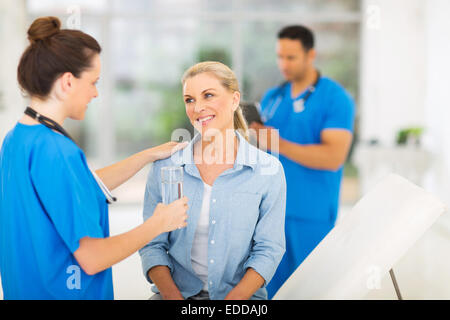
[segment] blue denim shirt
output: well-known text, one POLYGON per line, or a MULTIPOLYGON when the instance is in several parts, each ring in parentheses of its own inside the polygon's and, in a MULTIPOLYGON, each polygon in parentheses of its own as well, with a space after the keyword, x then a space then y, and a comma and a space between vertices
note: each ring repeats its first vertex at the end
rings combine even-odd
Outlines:
MULTIPOLYGON (((285 238, 284 229, 285 217, 286 185, 283 167, 275 157, 252 146, 236 131, 239 143, 237 155, 233 168, 225 170, 214 182, 211 193, 208 248, 208 290, 211 299, 224 299, 228 292, 236 286, 243 277, 247 268, 252 268, 265 279, 264 285, 253 295, 252 299, 267 299, 266 285, 272 278, 285 251, 285 238)), ((174 154, 171 158, 157 161, 153 164, 148 177, 145 195, 143 215, 145 221, 151 216, 158 202, 162 202, 160 168, 167 166, 184 166, 183 192, 189 199, 187 227, 159 235, 139 251, 141 256, 143 271, 148 281, 152 283, 147 274, 151 268, 160 265, 168 266, 175 283, 185 299, 202 291, 203 283, 193 270, 191 262, 191 249, 202 204, 203 192, 203 182, 193 159, 193 145, 201 137, 198 133, 186 148, 174 154)), ((155 285, 152 291, 159 292, 155 285)))

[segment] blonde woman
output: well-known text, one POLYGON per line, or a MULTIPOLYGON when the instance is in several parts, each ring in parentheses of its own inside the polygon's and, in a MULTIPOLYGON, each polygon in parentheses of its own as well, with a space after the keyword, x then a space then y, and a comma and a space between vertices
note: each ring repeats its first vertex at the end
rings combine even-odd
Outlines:
POLYGON ((161 200, 160 167, 178 165, 184 168, 184 191, 189 200, 188 227, 159 235, 140 251, 144 273, 148 281, 154 284, 153 291, 157 293, 151 299, 268 299, 265 287, 273 275, 285 251, 284 227, 286 188, 283 168, 277 159, 249 144, 247 126, 239 106, 240 94, 238 83, 234 74, 227 66, 218 62, 202 62, 188 69, 182 78, 183 92, 187 115, 198 133, 186 148, 169 159, 155 162, 148 178, 143 215, 146 220, 161 200))

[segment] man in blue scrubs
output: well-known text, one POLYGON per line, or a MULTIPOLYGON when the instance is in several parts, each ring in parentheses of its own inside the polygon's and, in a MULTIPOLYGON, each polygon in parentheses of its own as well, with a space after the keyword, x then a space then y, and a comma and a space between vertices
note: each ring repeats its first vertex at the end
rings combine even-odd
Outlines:
POLYGON ((334 226, 338 210, 340 184, 344 163, 351 145, 354 117, 354 101, 341 85, 329 78, 321 75, 314 66, 315 54, 313 33, 303 26, 289 26, 279 31, 277 44, 278 66, 286 81, 282 84, 267 91, 261 102, 261 115, 264 125, 253 122, 250 127, 260 132, 258 143, 260 147, 274 153, 278 153, 285 171, 287 187, 286 221, 285 225, 286 239, 286 252, 272 280, 267 287, 269 299, 273 297, 277 291, 302 262, 334 226), (266 135, 262 135, 260 129, 266 129, 266 135), (278 145, 272 145, 272 141, 278 141, 278 145))

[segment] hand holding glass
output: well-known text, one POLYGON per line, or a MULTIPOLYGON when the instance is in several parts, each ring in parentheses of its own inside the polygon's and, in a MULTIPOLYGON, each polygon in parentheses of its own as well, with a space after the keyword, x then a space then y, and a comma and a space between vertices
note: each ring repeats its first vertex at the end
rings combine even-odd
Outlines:
POLYGON ((181 199, 183 196, 183 167, 161 167, 161 176, 162 198, 163 204, 169 204, 178 199, 181 199))

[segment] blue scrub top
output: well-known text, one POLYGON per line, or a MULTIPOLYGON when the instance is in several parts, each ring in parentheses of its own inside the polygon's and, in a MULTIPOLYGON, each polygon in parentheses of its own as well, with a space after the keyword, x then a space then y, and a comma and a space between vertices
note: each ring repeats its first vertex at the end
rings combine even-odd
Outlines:
MULTIPOLYGON (((291 95, 291 83, 270 89, 264 96, 261 102, 261 113, 273 116, 265 121, 265 125, 279 129, 280 137, 295 143, 304 145, 321 143, 321 131, 327 129, 343 129, 353 132, 354 112, 354 101, 341 85, 327 77, 321 77, 314 91, 307 100, 303 111, 298 113, 293 111, 293 101, 300 99, 305 95, 306 91, 293 99, 291 95)), ((317 221, 334 224, 337 216, 340 186, 343 168, 336 171, 311 169, 293 161, 279 154, 280 160, 285 170, 287 189, 286 219, 300 219, 317 221)))
POLYGON ((108 215, 108 208, 105 197, 88 168, 84 154, 71 140, 51 130, 43 125, 26 125, 18 123, 5 137, 0 154, 0 272, 5 299, 113 299, 112 273, 111 268, 92 276, 87 275, 80 267, 73 254, 79 248, 79 240, 84 237, 103 238, 109 236, 108 215))

